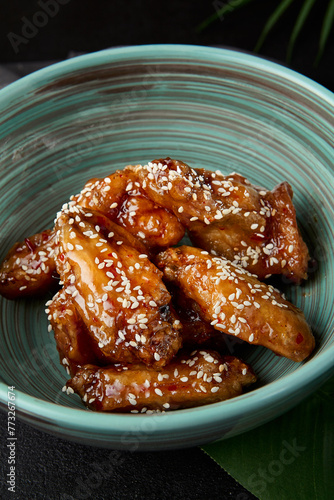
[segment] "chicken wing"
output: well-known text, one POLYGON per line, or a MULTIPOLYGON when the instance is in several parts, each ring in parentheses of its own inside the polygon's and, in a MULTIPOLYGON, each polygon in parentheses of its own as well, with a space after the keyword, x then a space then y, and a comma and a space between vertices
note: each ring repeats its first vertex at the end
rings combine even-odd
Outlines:
POLYGON ((137 360, 157 366, 164 366, 181 347, 180 324, 174 313, 170 302, 171 298, 161 278, 162 274, 149 260, 143 250, 144 246, 135 237, 100 213, 81 208, 72 201, 58 215, 55 228, 58 240, 56 263, 66 293, 72 296, 75 307, 86 326, 90 335, 110 362, 133 362, 137 360))
POLYGON ((188 230, 190 238, 195 245, 217 255, 221 255, 233 262, 242 266, 262 279, 274 274, 283 274, 297 283, 306 278, 309 256, 308 251, 297 226, 295 210, 292 203, 292 188, 286 181, 271 191, 251 185, 249 181, 236 173, 224 177, 220 171, 214 172, 202 169, 194 169, 182 162, 167 158, 153 161, 144 166, 131 167, 136 173, 143 189, 152 200, 173 213, 188 230))
POLYGON ((235 336, 249 343, 264 346, 278 354, 296 361, 303 361, 312 351, 315 344, 314 338, 302 312, 282 297, 279 292, 271 286, 261 282, 254 276, 242 268, 234 265, 228 260, 210 255, 205 251, 193 247, 181 246, 182 247, 167 250, 158 255, 157 266, 163 270, 165 279, 175 286, 179 286, 183 293, 198 304, 202 318, 210 323, 216 329, 235 336))
POLYGON ((222 334, 200 316, 200 308, 196 302, 185 295, 180 288, 172 286, 167 283, 169 292, 171 293, 173 306, 181 322, 182 326, 181 335, 182 335, 183 345, 192 348, 199 346, 212 349, 217 350, 221 353, 228 352, 222 334))
POLYGON ((11 249, 2 263, 0 269, 0 294, 9 299, 14 299, 34 295, 43 294, 57 284, 56 273, 56 268, 54 259, 55 247, 55 234, 50 230, 46 230, 30 237, 21 242, 16 243, 11 249))
POLYGON ((76 201, 80 206, 100 211, 109 218, 125 228, 138 239, 143 242, 149 251, 155 253, 178 243, 184 235, 185 229, 173 213, 158 205, 146 196, 132 167, 128 166, 127 168, 102 179, 91 179, 77 196, 72 197, 72 201, 76 201))
POLYGON ((104 365, 108 364, 108 360, 99 349, 97 341, 91 337, 85 324, 75 307, 73 297, 66 293, 66 289, 62 289, 51 300, 46 303, 47 309, 48 319, 53 330, 61 364, 67 369, 68 373, 72 376, 76 373, 77 369, 83 365, 91 363, 95 364, 104 365))
POLYGON ((158 372, 152 368, 141 365, 126 366, 122 365, 102 368, 92 365, 87 365, 81 368, 72 379, 67 382, 67 393, 77 392, 87 406, 94 410, 151 413, 156 410, 172 410, 197 406, 213 403, 235 397, 241 394, 244 387, 256 382, 256 378, 250 367, 236 358, 229 356, 222 357, 214 351, 200 351, 196 350, 189 355, 185 354, 180 355, 162 370, 158 372))

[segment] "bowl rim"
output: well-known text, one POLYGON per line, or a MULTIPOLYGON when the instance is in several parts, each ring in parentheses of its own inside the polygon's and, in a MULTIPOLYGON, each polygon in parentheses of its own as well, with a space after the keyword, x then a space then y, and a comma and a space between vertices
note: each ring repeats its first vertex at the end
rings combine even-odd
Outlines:
POLYGON ((103 63, 111 63, 111 58, 118 61, 128 57, 157 55, 161 58, 170 57, 185 57, 195 61, 200 56, 210 56, 207 62, 235 61, 240 65, 261 69, 266 73, 267 71, 302 86, 316 94, 334 106, 334 93, 319 83, 306 76, 279 63, 265 57, 236 49, 215 47, 191 44, 146 44, 140 45, 109 48, 81 55, 55 63, 31 73, 0 89, 0 97, 10 96, 21 90, 26 90, 26 84, 33 83, 38 83, 40 79, 47 75, 51 78, 55 78, 65 73, 87 68, 89 62, 89 67, 97 66, 103 63))
MULTIPOLYGON (((10 99, 27 91, 27 87, 36 88, 41 81, 45 86, 45 79, 53 80, 66 74, 92 67, 133 58, 156 56, 158 60, 167 58, 174 59, 187 57, 190 61, 195 61, 202 57, 210 64, 229 62, 244 67, 252 68, 281 79, 284 84, 292 82, 302 88, 312 96, 316 96, 334 108, 334 93, 307 77, 276 62, 245 52, 233 49, 191 45, 169 44, 146 45, 119 47, 86 54, 48 66, 24 77, 0 90, 0 101, 10 99)), ((164 413, 169 418, 159 418, 158 423, 149 433, 153 435, 206 425, 227 419, 234 419, 243 415, 247 412, 258 411, 262 408, 276 404, 281 397, 290 398, 302 387, 311 386, 314 391, 334 369, 334 345, 331 345, 316 358, 312 358, 291 373, 264 386, 232 399, 204 406, 164 413), (189 419, 190 414, 195 414, 196 419, 189 419)), ((139 425, 147 421, 147 414, 101 413, 88 411, 84 408, 71 408, 34 397, 15 389, 18 404, 16 409, 23 414, 56 423, 67 429, 78 429, 89 432, 95 431, 125 433, 129 431, 129 424, 135 422, 139 425), (80 411, 80 419, 77 418, 80 411)), ((8 385, 0 381, 0 402, 7 406, 7 395, 8 385)), ((306 391, 305 396, 311 391, 306 391)))

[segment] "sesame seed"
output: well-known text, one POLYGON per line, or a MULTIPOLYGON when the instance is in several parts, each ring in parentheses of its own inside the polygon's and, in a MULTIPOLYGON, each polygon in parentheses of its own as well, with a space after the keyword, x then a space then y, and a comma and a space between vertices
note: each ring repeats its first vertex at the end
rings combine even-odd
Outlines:
POLYGON ((156 361, 160 361, 161 357, 160 356, 156 351, 154 354, 154 358, 156 361))
POLYGON ((158 388, 155 388, 154 390, 157 395, 162 396, 163 396, 163 395, 162 391, 158 388))
POLYGON ((211 388, 211 392, 214 393, 218 391, 219 389, 219 387, 217 386, 215 386, 211 388))
POLYGON ((254 334, 251 334, 249 337, 249 342, 253 342, 254 340, 254 334))

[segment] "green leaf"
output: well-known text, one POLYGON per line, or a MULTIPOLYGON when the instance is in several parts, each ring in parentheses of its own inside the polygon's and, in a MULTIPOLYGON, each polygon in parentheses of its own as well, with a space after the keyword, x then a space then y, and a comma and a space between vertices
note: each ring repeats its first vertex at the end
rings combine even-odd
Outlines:
POLYGON ((334 482, 334 378, 333 378, 311 396, 292 410, 277 419, 247 433, 216 443, 204 446, 202 449, 239 482, 261 500, 329 500, 333 498, 334 482))
POLYGON ((319 46, 318 52, 316 57, 315 64, 316 65, 318 64, 323 54, 326 44, 328 38, 334 22, 334 0, 330 0, 328 6, 327 10, 325 14, 323 23, 320 35, 319 46))
POLYGON ((197 26, 196 31, 198 33, 202 32, 205 29, 211 24, 218 19, 223 20, 224 16, 242 7, 255 0, 232 0, 227 3, 223 2, 219 0, 214 0, 212 4, 216 12, 204 20, 201 24, 197 26))
POLYGON ((290 38, 287 51, 287 61, 290 62, 294 45, 297 38, 316 0, 305 0, 303 5, 300 11, 298 16, 290 38))
POLYGON ((278 6, 269 18, 265 25, 261 34, 254 49, 255 52, 258 52, 263 44, 265 39, 271 30, 284 13, 287 8, 291 5, 294 0, 282 0, 278 6))

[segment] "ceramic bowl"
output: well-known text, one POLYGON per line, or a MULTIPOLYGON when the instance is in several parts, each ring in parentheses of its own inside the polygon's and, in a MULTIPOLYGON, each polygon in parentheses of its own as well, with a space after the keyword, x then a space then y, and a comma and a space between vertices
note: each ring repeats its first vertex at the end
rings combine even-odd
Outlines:
POLYGON ((279 285, 293 303, 303 309, 316 338, 317 347, 311 358, 300 364, 276 356, 264 348, 249 346, 242 349, 243 358, 252 365, 259 378, 259 384, 248 393, 228 401, 196 408, 153 415, 95 413, 84 408, 78 397, 60 391, 68 377, 60 364, 52 333, 48 332, 44 303, 50 298, 10 301, 0 298, 0 336, 1 406, 7 409, 8 387, 15 386, 16 406, 19 417, 27 423, 64 438, 101 446, 132 450, 151 450, 186 447, 229 437, 251 429, 285 412, 315 390, 333 372, 334 348, 333 308, 334 296, 334 227, 333 122, 334 100, 330 92, 306 78, 284 67, 254 56, 234 51, 192 46, 158 45, 114 49, 86 55, 57 64, 30 75, 0 91, 0 256, 1 260, 14 242, 52 225, 56 213, 69 196, 79 192, 88 178, 103 176, 132 163, 145 163, 155 158, 168 156, 182 160, 194 167, 241 173, 254 183, 270 188, 284 179, 292 185, 299 224, 312 256, 308 282, 298 287, 280 281, 279 285))

